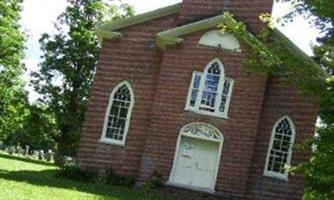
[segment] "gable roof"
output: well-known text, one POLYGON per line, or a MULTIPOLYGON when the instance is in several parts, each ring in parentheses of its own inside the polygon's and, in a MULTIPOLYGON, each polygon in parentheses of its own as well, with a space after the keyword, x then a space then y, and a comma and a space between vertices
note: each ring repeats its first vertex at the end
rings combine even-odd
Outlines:
MULTIPOLYGON (((232 14, 228 12, 224 12, 224 14, 216 16, 195 22, 181 26, 166 30, 157 34, 157 39, 156 43, 160 48, 165 49, 171 46, 181 44, 183 40, 182 36, 195 32, 211 28, 215 28, 220 24, 225 24, 228 28, 232 28, 240 23, 233 18, 232 14)), ((121 33, 116 31, 118 30, 148 21, 180 12, 182 3, 178 3, 170 6, 158 9, 148 12, 131 17, 119 20, 112 22, 107 22, 96 29, 96 33, 101 40, 104 38, 113 39, 117 39, 123 36, 121 33)), ((274 39, 279 40, 293 56, 305 63, 313 66, 320 67, 312 58, 307 55, 289 39, 282 33, 278 30, 274 29, 273 33, 274 39)), ((245 33, 238 35, 239 39, 243 40, 246 44, 255 49, 259 47, 266 50, 266 51, 270 52, 270 49, 255 36, 251 33, 249 31, 245 31, 245 33)))
MULTIPOLYGON (((195 32, 211 28, 215 28, 222 23, 231 29, 234 27, 239 25, 238 21, 234 19, 232 14, 228 12, 224 12, 224 14, 216 16, 185 25, 174 28, 161 32, 157 34, 157 44, 160 48, 165 49, 171 46, 182 44, 183 40, 182 36, 195 32)), ((287 50, 294 56, 302 62, 313 66, 319 68, 319 65, 310 57, 305 53, 281 32, 277 29, 273 29, 273 38, 278 41, 282 43, 287 50)), ((246 44, 255 49, 259 47, 270 53, 271 51, 269 48, 255 36, 250 32, 246 30, 245 33, 238 35, 239 39, 243 40, 246 44)))
POLYGON ((121 33, 120 33, 116 31, 127 27, 145 22, 151 20, 170 15, 180 12, 182 4, 183 3, 179 3, 173 5, 158 9, 131 17, 122 19, 115 21, 110 21, 100 26, 96 29, 96 33, 100 40, 101 42, 103 38, 112 39, 117 39, 121 37, 121 33))
MULTIPOLYGON (((217 28, 218 25, 223 24, 227 26, 228 28, 233 29, 234 27, 239 25, 239 22, 233 18, 232 14, 228 12, 224 12, 224 14, 216 16, 178 27, 174 28, 161 32, 157 34, 157 44, 160 48, 165 49, 171 46, 179 44, 183 42, 182 36, 195 32, 211 28, 217 28)), ((251 33, 248 31, 244 31, 246 32, 237 36, 247 44, 253 48, 259 47, 259 46, 263 49, 269 50, 266 46, 251 33)))

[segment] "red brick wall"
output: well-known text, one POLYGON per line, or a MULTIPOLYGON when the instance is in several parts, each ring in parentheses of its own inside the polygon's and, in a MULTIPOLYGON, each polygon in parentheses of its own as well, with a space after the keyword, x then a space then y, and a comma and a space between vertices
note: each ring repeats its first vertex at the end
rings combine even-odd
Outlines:
POLYGON ((271 13, 273 5, 274 0, 183 0, 183 4, 182 9, 180 16, 181 23, 188 23, 197 20, 207 18, 207 17, 221 14, 225 11, 229 11, 235 14, 236 18, 246 22, 249 26, 251 30, 255 31, 259 31, 263 27, 263 23, 258 18, 261 13, 271 13))
POLYGON ((104 40, 102 49, 93 86, 90 102, 86 114, 86 120, 78 154, 78 161, 81 167, 92 166, 104 169, 112 167, 119 173, 133 175, 137 175, 141 158, 146 133, 150 118, 150 110, 154 96, 155 83, 159 69, 156 62, 159 55, 155 46, 155 34, 168 28, 175 26, 175 16, 170 16, 148 22, 144 24, 130 27, 121 31, 123 35, 122 39, 117 42, 104 40), (135 98, 135 103, 125 147, 120 147, 98 143, 101 135, 106 111, 110 94, 114 87, 122 80, 128 80, 131 84, 134 90, 135 98))
POLYGON ((224 52, 198 45, 199 39, 206 31, 193 34, 185 37, 183 45, 166 51, 164 56, 157 88, 157 92, 151 115, 150 132, 148 136, 140 174, 140 181, 145 180, 155 170, 163 174, 167 181, 172 167, 176 144, 180 129, 189 122, 206 122, 220 129, 224 136, 224 143, 217 184, 217 188, 218 192, 232 193, 237 195, 242 196, 246 190, 246 185, 252 157, 253 149, 262 108, 262 102, 266 85, 267 76, 260 76, 256 75, 250 76, 243 73, 242 66, 242 61, 248 53, 247 49, 243 48, 243 53, 239 54, 224 52), (232 96, 229 114, 230 120, 205 116, 185 111, 184 109, 193 70, 203 71, 206 65, 215 57, 219 57, 225 65, 225 70, 226 76, 234 79, 235 83, 232 96))
MULTIPOLYGON (((242 62, 250 50, 245 46, 240 54, 221 51, 197 45, 199 40, 206 31, 195 33, 184 37, 183 45, 161 52, 155 47, 155 35, 159 32, 175 26, 178 22, 178 15, 162 18, 127 28, 121 31, 124 37, 118 42, 105 40, 103 46, 93 87, 91 99, 87 110, 84 131, 78 155, 78 161, 81 167, 93 166, 103 169, 113 167, 118 173, 136 176, 141 183, 156 170, 164 175, 165 181, 169 177, 173 162, 176 144, 180 129, 188 123, 197 121, 209 123, 219 128, 224 135, 224 144, 216 188, 219 193, 230 194, 244 198, 255 199, 280 197, 286 190, 294 199, 301 196, 303 179, 299 177, 293 178, 288 183, 268 178, 262 176, 272 126, 278 118, 288 113, 297 126, 297 142, 313 133, 316 111, 312 105, 301 100, 295 90, 283 89, 275 79, 268 80, 266 76, 254 75, 246 75, 242 69, 242 62), (235 79, 228 120, 200 115, 190 112, 184 111, 189 86, 193 70, 203 71, 206 65, 216 56, 224 62, 226 76, 235 79), (120 147, 98 143, 101 136, 104 119, 110 93, 120 80, 128 80, 133 85, 135 96, 135 103, 132 115, 130 127, 125 147, 120 147)), ((257 22, 254 12, 269 9, 269 1, 244 1, 230 0, 230 9, 235 8, 242 2, 241 7, 235 12, 256 29, 262 25, 257 22)), ((192 15, 202 15, 195 12, 201 11, 201 6, 191 9, 195 4, 187 4, 191 0, 185 0, 183 9, 188 8, 189 13, 181 12, 181 20, 190 20, 192 15)), ((305 154, 293 153, 293 163, 305 159, 305 154)), ((218 4, 224 1, 214 1, 218 4)), ((216 6, 210 8, 216 10, 216 6)))
MULTIPOLYGON (((273 126, 281 116, 288 115, 292 120, 296 128, 296 138, 295 143, 299 143, 303 141, 307 138, 311 138, 314 134, 315 125, 317 110, 315 106, 309 100, 301 98, 299 94, 295 89, 287 88, 283 88, 277 78, 270 78, 267 86, 264 106, 256 142, 248 185, 247 199, 301 199, 303 192, 303 186, 304 182, 303 177, 299 175, 295 176, 289 176, 289 182, 262 176, 263 175, 268 148, 273 126)), ((307 158, 307 153, 294 150, 292 157, 292 165, 305 161, 307 158)))

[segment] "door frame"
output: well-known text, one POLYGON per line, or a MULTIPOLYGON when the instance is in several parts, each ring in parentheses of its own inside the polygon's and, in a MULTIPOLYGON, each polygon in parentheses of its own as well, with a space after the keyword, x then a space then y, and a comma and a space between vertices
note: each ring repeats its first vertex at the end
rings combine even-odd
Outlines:
POLYGON ((172 169, 167 184, 170 185, 183 188, 212 193, 216 192, 215 191, 215 187, 217 180, 221 158, 222 151, 224 139, 223 134, 215 127, 209 124, 201 122, 193 122, 195 123, 190 123, 186 125, 181 129, 177 140, 175 153, 173 163, 172 169), (181 140, 182 136, 196 139, 203 140, 215 143, 219 143, 219 148, 217 156, 217 162, 215 168, 214 177, 212 181, 212 185, 210 189, 195 187, 190 185, 186 185, 180 184, 173 182, 173 177, 175 174, 175 172, 178 156, 180 152, 180 148, 181 140))

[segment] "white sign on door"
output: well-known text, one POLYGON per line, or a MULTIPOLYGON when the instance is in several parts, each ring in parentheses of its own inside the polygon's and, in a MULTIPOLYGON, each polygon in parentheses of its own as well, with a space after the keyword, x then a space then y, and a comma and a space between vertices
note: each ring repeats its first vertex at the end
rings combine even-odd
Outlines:
POLYGON ((182 156, 192 158, 194 149, 194 144, 189 143, 185 143, 183 147, 183 149, 182 156))

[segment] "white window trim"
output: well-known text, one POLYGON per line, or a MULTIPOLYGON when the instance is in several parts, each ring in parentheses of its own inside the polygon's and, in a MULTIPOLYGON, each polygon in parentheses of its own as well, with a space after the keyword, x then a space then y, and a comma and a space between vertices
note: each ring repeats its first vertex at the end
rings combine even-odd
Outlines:
POLYGON ((294 123, 288 115, 286 115, 277 120, 272 129, 271 137, 270 142, 268 148, 266 161, 263 175, 269 177, 275 178, 287 181, 289 181, 288 175, 289 175, 288 169, 287 171, 286 169, 284 174, 270 171, 267 170, 269 162, 270 154, 270 152, 273 146, 273 142, 275 135, 276 131, 275 133, 276 126, 283 120, 286 119, 288 120, 291 127, 292 134, 291 137, 291 143, 288 154, 287 161, 286 165, 291 165, 291 162, 293 150, 293 146, 295 141, 296 131, 294 123))
POLYGON ((186 103, 185 110, 193 112, 198 114, 221 118, 229 119, 228 115, 234 84, 234 80, 230 78, 225 77, 224 66, 222 62, 221 62, 219 58, 214 58, 205 68, 204 73, 202 72, 197 71, 193 71, 192 75, 191 82, 189 86, 186 103), (220 66, 221 72, 218 88, 217 94, 217 106, 215 107, 215 111, 216 112, 212 113, 206 111, 203 111, 199 109, 201 100, 203 95, 203 91, 205 84, 206 76, 208 72, 209 69, 214 62, 218 62, 219 66, 220 66), (196 102, 194 107, 190 106, 190 102, 193 86, 194 79, 196 74, 200 74, 201 76, 200 86, 199 87, 199 91, 196 102), (218 111, 221 104, 222 98, 222 94, 225 80, 229 80, 231 85, 230 86, 229 94, 227 96, 226 103, 226 107, 224 113, 218 111))
POLYGON ((101 143, 120 146, 125 146, 125 144, 129 128, 131 116, 132 116, 132 112, 135 100, 135 98, 132 86, 131 86, 130 82, 125 80, 126 81, 122 81, 117 84, 112 91, 109 97, 109 101, 108 106, 106 110, 103 128, 100 140, 98 141, 101 143), (127 115, 127 120, 125 125, 124 130, 123 140, 119 140, 111 139, 106 137, 106 133, 108 125, 110 111, 112 104, 114 100, 114 96, 117 91, 120 87, 124 85, 124 84, 127 86, 130 92, 131 98, 131 100, 129 108, 127 115))

